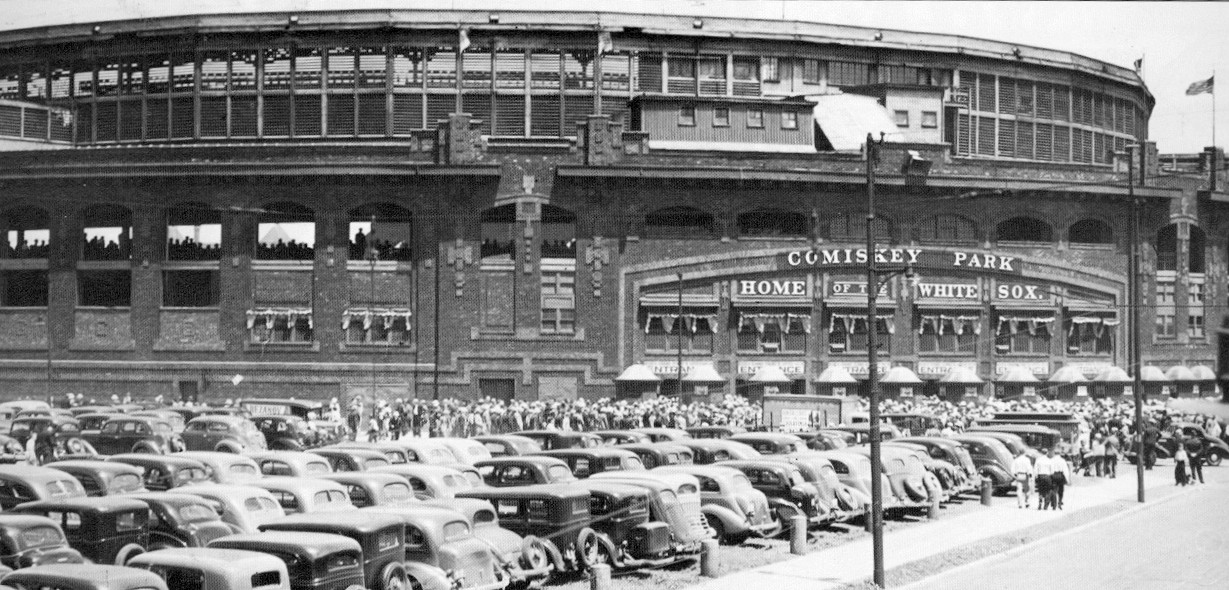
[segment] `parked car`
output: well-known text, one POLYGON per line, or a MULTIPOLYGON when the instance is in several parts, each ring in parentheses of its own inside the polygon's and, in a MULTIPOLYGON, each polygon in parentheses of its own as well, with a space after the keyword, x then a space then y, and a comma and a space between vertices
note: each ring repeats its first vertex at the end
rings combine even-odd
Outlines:
POLYGON ((163 491, 182 486, 208 482, 209 476, 204 464, 199 461, 178 455, 155 455, 143 453, 131 453, 111 456, 106 460, 136 466, 143 470, 144 486, 151 491, 163 491))
MULTIPOLYGON (((493 506, 501 527, 525 538, 540 539, 548 557, 556 571, 569 571, 579 567, 575 550, 575 541, 580 531, 594 520, 590 513, 591 501, 588 489, 565 483, 510 487, 485 487, 458 492, 457 498, 488 502, 493 506)), ((642 499, 637 512, 647 521, 647 497, 641 492, 642 499)))
POLYGON ((357 441, 342 441, 324 448, 354 448, 372 450, 382 452, 391 465, 402 464, 415 461, 416 457, 409 451, 397 443, 390 441, 362 442, 357 441))
POLYGON ((286 414, 282 415, 254 415, 250 419, 260 433, 264 435, 266 443, 265 448, 272 451, 299 451, 329 444, 336 441, 331 440, 330 436, 318 429, 312 429, 310 424, 304 419, 294 415, 286 414))
POLYGON ((259 525, 284 517, 286 513, 270 491, 249 485, 201 484, 174 489, 169 493, 186 494, 207 500, 218 510, 221 521, 231 526, 236 532, 247 533, 257 533, 259 525))
POLYGON ((138 417, 150 417, 169 424, 173 432, 177 434, 181 434, 185 428, 186 421, 181 413, 166 409, 153 409, 134 412, 127 415, 138 417))
POLYGON ((543 450, 540 444, 532 438, 515 435, 484 435, 471 438, 481 443, 490 451, 493 457, 526 455, 536 453, 543 450))
POLYGON ((592 432, 602 438, 606 445, 618 445, 640 443, 653 443, 652 439, 645 433, 632 430, 602 430, 592 432))
POLYGON ((528 430, 512 433, 515 435, 531 439, 539 445, 542 450, 552 450, 578 448, 589 448, 603 446, 604 442, 601 437, 593 433, 572 431, 552 430, 528 430))
POLYGON ((9 510, 20 504, 37 500, 52 500, 85 497, 86 493, 78 481, 69 474, 55 469, 18 464, 0 466, 0 510, 9 510))
POLYGON ((177 590, 290 590, 290 586, 287 566, 281 559, 272 555, 244 550, 194 547, 190 548, 172 548, 151 552, 138 556, 129 562, 128 567, 150 571, 166 581, 168 587, 177 590))
POLYGON ((780 532, 779 524, 772 518, 767 499, 764 493, 754 488, 747 477, 740 470, 730 467, 711 465, 672 465, 653 469, 650 473, 683 473, 696 478, 699 484, 702 505, 701 509, 709 527, 713 530, 716 538, 727 544, 737 544, 752 536, 763 537, 772 537, 780 532))
POLYGON ((408 438, 396 441, 396 443, 414 455, 413 462, 429 465, 455 466, 465 464, 458 459, 448 444, 438 439, 418 438, 408 438))
POLYGON ((618 445, 616 448, 628 450, 636 454, 646 468, 651 469, 662 466, 675 465, 689 465, 694 463, 694 453, 687 447, 680 444, 667 442, 647 443, 625 444, 618 445))
MULTIPOLYGON (((1225 458, 1229 457, 1229 445, 1223 440, 1207 434, 1202 427, 1196 424, 1183 422, 1170 424, 1161 434, 1157 444, 1157 456, 1161 458, 1171 458, 1176 451, 1178 442, 1177 433, 1181 433, 1183 439, 1197 438, 1202 440, 1206 450, 1205 459, 1208 465, 1218 466, 1225 458)), ((1135 445, 1128 444, 1124 447, 1126 459, 1134 464, 1136 455, 1135 445)))
POLYGON ((979 486, 966 477, 963 470, 947 461, 936 459, 929 454, 926 446, 894 440, 882 444, 886 447, 909 449, 916 460, 920 462, 925 470, 934 477, 936 481, 927 480, 928 489, 932 485, 937 483, 940 487, 939 491, 943 497, 943 501, 947 501, 960 494, 977 490, 979 486))
MULTIPOLYGON (((463 515, 445 508, 421 506, 389 508, 378 507, 363 510, 400 518, 405 526, 406 571, 411 587, 432 588, 440 590, 496 590, 504 588, 512 581, 509 572, 497 563, 497 559, 502 557, 493 547, 474 536, 471 524, 463 515)), ((529 581, 529 575, 518 569, 519 582, 529 581)), ((548 571, 533 571, 533 578, 542 578, 548 571)))
POLYGON ((689 439, 676 442, 691 450, 693 454, 693 464, 704 465, 729 460, 751 460, 763 456, 757 451, 743 443, 722 439, 689 439))
POLYGON ((81 485, 88 496, 103 496, 147 491, 144 486, 144 473, 141 468, 117 462, 98 460, 69 460, 49 463, 47 467, 65 472, 74 477, 81 485))
POLYGON ((268 451, 249 452, 246 455, 256 462, 262 475, 268 476, 310 477, 330 473, 334 471, 329 460, 321 455, 297 451, 272 450, 268 451))
POLYGON ((569 465, 561 459, 545 456, 515 456, 495 458, 479 461, 474 465, 487 485, 497 487, 506 487, 553 483, 563 483, 577 481, 569 465))
POLYGON ((743 443, 750 446, 763 455, 780 455, 808 450, 806 444, 802 438, 792 434, 782 433, 757 432, 732 435, 726 439, 743 443))
MULTIPOLYGON (((890 447, 886 445, 881 445, 880 456, 883 474, 888 478, 889 486, 885 491, 890 491, 898 502, 892 507, 892 511, 902 511, 915 508, 928 508, 931 503, 940 501, 936 494, 942 493, 936 489, 940 487, 937 481, 928 485, 926 477, 928 473, 917 457, 907 449, 890 447)), ((849 452, 860 454, 870 458, 870 447, 856 446, 845 449, 849 452)))
POLYGON ((780 461, 797 466, 805 481, 815 487, 819 493, 822 510, 830 513, 832 522, 845 522, 862 513, 856 510, 860 503, 848 488, 839 482, 829 460, 815 455, 813 450, 805 453, 796 453, 788 455, 776 455, 764 456, 763 461, 780 461))
POLYGON ((671 428, 638 428, 633 430, 647 434, 651 438, 652 442, 676 442, 693 438, 686 430, 671 428))
POLYGON ((1014 489, 1014 478, 1011 465, 1015 457, 1000 440, 985 435, 961 434, 949 438, 960 443, 967 450, 981 475, 991 480, 993 489, 997 492, 1004 492, 1014 489))
POLYGON ((779 525, 781 530, 787 530, 794 515, 802 515, 808 520, 808 526, 820 526, 836 521, 838 515, 830 511, 823 501, 819 491, 815 486, 807 482, 799 467, 784 461, 758 459, 743 461, 725 461, 714 465, 736 468, 746 476, 754 488, 764 493, 768 500, 774 521, 779 525))
POLYGON ((937 432, 943 429, 946 422, 941 418, 933 415, 916 412, 884 412, 879 415, 882 420, 895 426, 900 432, 901 436, 922 436, 931 431, 937 432))
POLYGON ((1038 450, 1028 446, 1019 435, 1012 433, 994 430, 983 430, 975 432, 965 432, 964 435, 970 435, 996 439, 1006 447, 1011 457, 1016 456, 1018 452, 1023 452, 1034 461, 1043 454, 1038 450))
POLYGON ((183 547, 204 547, 210 541, 239 531, 222 521, 214 503, 200 496, 179 493, 157 492, 145 492, 125 496, 148 504, 150 514, 148 522, 149 536, 148 550, 153 551, 166 548, 183 547))
POLYGON ((49 409, 50 405, 46 401, 40 400, 13 400, 15 401, 0 402, 0 430, 7 433, 12 421, 17 418, 20 413, 26 410, 33 409, 49 409))
MULTIPOLYGON (((821 430, 844 432, 854 435, 854 444, 865 444, 869 442, 870 425, 869 422, 857 422, 859 423, 829 426, 821 430)), ((894 425, 889 423, 880 423, 880 440, 885 441, 904 436, 902 432, 894 425)))
POLYGON ((365 588, 364 562, 361 545, 353 539, 342 535, 329 533, 268 531, 263 533, 231 535, 210 542, 210 548, 223 548, 266 553, 281 559, 287 567, 291 590, 329 590, 365 588))
POLYGON ((25 451, 25 447, 16 439, 6 434, 0 434, 0 465, 6 464, 23 463, 27 461, 27 457, 25 451))
MULTIPOLYGON (((815 454, 829 461, 840 483, 847 487, 859 501, 864 501, 869 505, 871 498, 871 463, 867 456, 850 452, 846 449, 835 451, 816 451, 815 454)), ((880 472, 881 490, 889 490, 891 485, 886 475, 880 472)), ((895 497, 885 493, 883 500, 885 507, 895 504, 895 497)))
POLYGON ((288 515, 327 512, 352 511, 357 508, 350 502, 346 488, 339 483, 318 478, 268 477, 249 484, 270 492, 274 498, 288 515))
POLYGON ((116 416, 104 423, 98 434, 84 437, 85 441, 94 447, 99 454, 108 455, 130 453, 165 454, 185 450, 182 438, 175 434, 168 423, 151 417, 124 416, 116 416))
POLYGON ((605 564, 615 568, 657 567, 693 558, 698 553, 701 541, 714 535, 704 522, 697 497, 696 515, 691 514, 673 492, 675 486, 667 479, 646 478, 616 479, 593 478, 575 483, 590 491, 590 525, 578 531, 574 550, 580 567, 587 570, 598 564, 605 564))
POLYGON ((237 453, 252 450, 265 450, 267 446, 266 438, 249 419, 233 416, 200 416, 193 419, 186 424, 181 435, 187 451, 207 451, 237 453))
POLYGON ((47 517, 34 515, 0 514, 0 564, 12 570, 36 566, 62 563, 77 564, 84 563, 84 557, 76 550, 70 547, 58 523, 47 517))
POLYGON ((1065 440, 1061 432, 1053 428, 1032 424, 989 424, 985 425, 975 425, 965 429, 965 433, 971 434, 982 433, 1006 433, 1018 436, 1031 451, 1030 455, 1040 456, 1052 448, 1069 461, 1076 461, 1079 457, 1079 450, 1077 445, 1072 444, 1065 440))
POLYGON ((37 433, 40 438, 50 432, 54 442, 52 449, 53 457, 40 457, 40 461, 45 463, 54 459, 93 458, 97 453, 96 449, 83 435, 76 420, 70 417, 46 415, 37 416, 19 417, 13 420, 8 434, 24 448, 31 437, 31 433, 37 433))
POLYGON ((101 430, 103 425, 110 420, 121 415, 117 412, 92 412, 88 413, 74 414, 74 418, 77 420, 82 436, 96 436, 101 430))
POLYGON ((838 450, 845 448, 851 445, 856 438, 853 434, 844 432, 832 431, 817 431, 811 432, 796 433, 797 435, 805 440, 808 448, 815 451, 838 450))
POLYGON ((58 590, 168 590, 168 586, 162 578, 153 573, 139 569, 112 565, 78 564, 58 564, 28 568, 14 572, 4 577, 4 586, 21 589, 58 590))
POLYGON ((454 497, 457 492, 471 489, 477 486, 485 485, 475 471, 471 476, 477 478, 477 482, 458 469, 436 465, 412 464, 404 464, 377 468, 370 471, 376 473, 391 473, 404 478, 409 484, 415 496, 421 500, 446 499, 454 497))
POLYGON ((921 437, 906 437, 893 441, 921 445, 925 448, 931 457, 948 462, 962 470, 966 479, 972 484, 974 488, 980 487, 980 476, 977 467, 968 451, 957 441, 948 438, 919 436, 921 437))
POLYGON ((360 472, 374 468, 392 465, 385 454, 379 451, 357 448, 348 448, 331 446, 312 449, 307 453, 318 455, 326 459, 331 467, 332 472, 360 472))
POLYGON ((205 466, 209 480, 215 483, 230 483, 239 484, 257 480, 262 477, 257 463, 251 458, 246 456, 228 452, 200 451, 184 451, 173 456, 196 460, 205 466))
POLYGON ((541 455, 560 459, 567 463, 575 477, 582 479, 603 471, 644 470, 644 465, 637 454, 627 450, 608 447, 578 448, 543 451, 541 455))
POLYGON ((492 458, 492 454, 490 450, 486 448, 484 444, 476 440, 465 438, 448 437, 433 439, 443 443, 449 448, 456 459, 461 463, 472 466, 475 462, 492 458))
POLYGON ((323 416, 323 404, 316 401, 271 398, 252 398, 239 400, 237 407, 252 416, 267 415, 271 416, 278 415, 288 415, 297 417, 304 420, 313 415, 318 419, 323 416))
POLYGON ((746 428, 735 426, 703 426, 687 428, 686 432, 696 439, 724 439, 736 434, 747 432, 746 428))
MULTIPOLYGON (((370 590, 399 590, 413 587, 407 575, 405 525, 400 518, 389 515, 356 510, 339 513, 297 514, 261 526, 262 531, 279 531, 299 533, 329 533, 342 535, 357 541, 360 547, 364 574, 364 586, 370 590)), ((428 588, 422 584, 423 590, 454 590, 449 586, 428 588)))
POLYGON ((145 552, 149 542, 148 520, 150 507, 144 502, 126 496, 88 497, 30 502, 21 505, 11 511, 17 514, 37 515, 51 518, 61 528, 70 547, 79 551, 84 558, 93 563, 124 565, 135 556, 145 552))
POLYGON ((236 416, 249 418, 253 415, 246 409, 234 406, 195 406, 195 416, 217 415, 232 416, 236 416))
POLYGON ((344 486, 350 501, 355 507, 362 508, 379 505, 416 504, 422 503, 415 495, 404 477, 392 473, 362 472, 337 472, 321 476, 320 479, 336 482, 344 486))

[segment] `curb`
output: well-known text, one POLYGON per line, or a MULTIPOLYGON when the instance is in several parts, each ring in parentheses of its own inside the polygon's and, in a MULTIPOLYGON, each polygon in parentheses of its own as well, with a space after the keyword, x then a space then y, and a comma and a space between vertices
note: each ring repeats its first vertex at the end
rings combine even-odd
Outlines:
MULTIPOLYGON (((1187 488, 1168 495, 1158 500, 1148 503, 1139 504, 1102 518, 1085 523, 1077 526, 1013 548, 1003 552, 966 563, 957 566, 903 585, 892 587, 898 590, 912 590, 924 583, 932 583, 945 577, 956 574, 976 566, 981 566, 1010 558, 1032 548, 1043 541, 1051 541, 1079 533, 1096 526, 1164 504, 1187 493, 1193 492, 1196 488, 1187 488)), ((901 567, 909 565, 904 563, 901 567)))

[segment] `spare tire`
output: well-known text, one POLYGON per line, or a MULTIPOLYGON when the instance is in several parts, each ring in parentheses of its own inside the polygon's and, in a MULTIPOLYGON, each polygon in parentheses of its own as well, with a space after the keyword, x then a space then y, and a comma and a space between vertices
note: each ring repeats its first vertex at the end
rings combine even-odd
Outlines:
POLYGON ((521 564, 524 569, 529 570, 535 570, 551 564, 550 556, 549 556, 545 545, 542 540, 537 537, 532 535, 528 535, 522 540, 521 547, 521 564))
POLYGON ((910 477, 904 478, 904 487, 906 492, 910 498, 915 501, 924 501, 929 497, 924 483, 920 478, 910 477))
POLYGON ((380 577, 380 587, 376 590, 408 590, 409 588, 407 573, 403 564, 398 562, 394 562, 386 565, 381 572, 380 577))

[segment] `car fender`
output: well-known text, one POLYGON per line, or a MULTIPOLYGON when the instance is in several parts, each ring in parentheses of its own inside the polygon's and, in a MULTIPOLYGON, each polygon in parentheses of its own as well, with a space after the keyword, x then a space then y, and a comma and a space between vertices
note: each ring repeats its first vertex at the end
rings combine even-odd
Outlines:
POLYGON ((132 448, 130 452, 137 453, 164 454, 162 449, 153 443, 146 441, 137 442, 132 448))
MULTIPOLYGON (((418 582, 423 590, 452 590, 452 583, 445 571, 435 566, 419 562, 411 561, 404 562, 407 576, 413 580, 418 582)), ((413 588, 413 582, 409 585, 413 588)))
POLYGON ((996 487, 1009 486, 1014 482, 1014 478, 1008 473, 1008 471, 997 464, 987 464, 980 467, 979 472, 983 475, 989 477, 993 482, 996 487))
POLYGON ((273 439, 268 446, 270 450, 282 450, 301 451, 304 449, 304 445, 299 441, 295 439, 287 437, 273 439))
POLYGON ((228 441, 220 441, 213 451, 218 452, 233 453, 237 454, 242 452, 243 448, 238 442, 226 440, 228 441))
POLYGON ((748 530, 748 527, 746 519, 727 507, 711 504, 701 506, 702 514, 707 517, 711 517, 720 521, 724 529, 727 534, 740 534, 748 530))
POLYGON ((788 522, 790 518, 796 515, 805 515, 805 513, 797 504, 792 501, 780 498, 769 498, 769 508, 773 513, 778 515, 783 522, 788 522))
POLYGON ((555 571, 562 572, 569 570, 568 562, 565 558, 562 552, 552 539, 545 538, 540 538, 543 544, 550 560, 554 565, 555 571))

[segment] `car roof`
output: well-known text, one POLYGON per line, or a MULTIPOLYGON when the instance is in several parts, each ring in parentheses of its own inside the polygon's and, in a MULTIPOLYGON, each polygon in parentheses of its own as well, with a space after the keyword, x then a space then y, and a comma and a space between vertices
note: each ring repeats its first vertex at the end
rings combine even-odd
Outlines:
MULTIPOLYGON (((472 439, 480 442, 488 441, 499 442, 510 442, 523 444, 528 442, 536 444, 536 441, 528 437, 517 434, 502 434, 498 435, 484 435, 472 437, 474 438, 472 439)), ((535 431, 521 431, 524 432, 537 432, 535 431)))
POLYGON ((59 470, 51 468, 18 464, 0 465, 0 480, 17 481, 42 484, 53 481, 61 481, 67 479, 73 479, 71 475, 59 470))
POLYGON ((1061 436, 1061 432, 1055 429, 1041 425, 1029 424, 978 424, 966 429, 967 432, 998 431, 1011 433, 1014 432, 1037 433, 1051 434, 1057 436, 1061 436))
POLYGON ((459 469, 441 465, 433 465, 414 463, 408 463, 404 464, 394 464, 385 466, 381 466, 370 469, 369 472, 402 474, 420 477, 439 478, 448 475, 453 475, 464 474, 459 469))
POLYGON ((589 490, 590 494, 596 492, 619 499, 634 496, 648 496, 647 487, 654 487, 656 491, 671 489, 669 485, 662 483, 658 486, 642 485, 610 480, 589 478, 571 484, 589 490))
POLYGON ((271 531, 258 533, 230 535, 210 542, 210 545, 232 543, 250 545, 254 548, 267 545, 273 550, 291 552, 309 556, 313 559, 340 551, 361 551, 361 546, 352 538, 337 534, 305 531, 301 532, 271 531))
POLYGON ((891 440, 894 442, 906 442, 915 444, 943 446, 944 447, 954 447, 959 446, 959 442, 950 438, 942 437, 912 436, 914 437, 903 437, 891 440))
POLYGON ((728 466, 738 468, 756 468, 777 469, 793 467, 797 469, 795 465, 786 461, 770 460, 763 460, 756 459, 752 460, 731 460, 718 462, 718 465, 728 466))
POLYGON ((256 496, 272 498, 272 494, 267 490, 256 486, 233 484, 204 483, 174 488, 166 493, 181 495, 194 495, 212 498, 221 498, 228 497, 247 498, 256 496))
POLYGON ((684 473, 647 471, 610 471, 591 474, 590 479, 621 481, 627 481, 661 483, 672 487, 676 489, 680 486, 685 484, 698 485, 698 480, 692 475, 684 473))
POLYGON ((50 518, 38 515, 12 514, 4 513, 0 515, 0 527, 5 527, 26 528, 38 526, 54 526, 58 528, 59 524, 50 518))
POLYGON ((417 526, 424 529, 438 529, 451 522, 460 520, 465 522, 466 516, 459 511, 445 507, 420 504, 412 504, 401 506, 374 506, 362 508, 359 512, 368 512, 378 514, 396 516, 403 522, 417 526))
POLYGON ((206 415, 201 415, 194 417, 188 421, 189 424, 203 422, 218 422, 230 424, 240 423, 249 421, 246 418, 231 414, 210 414, 206 415))
POLYGON ((507 487, 485 487, 456 492, 457 497, 467 497, 484 498, 488 497, 503 498, 538 498, 542 497, 563 498, 575 497, 579 495, 587 495, 588 491, 577 486, 574 482, 507 487))
POLYGON ((19 509, 31 508, 41 510, 69 509, 80 512, 104 513, 123 512, 148 509, 148 505, 144 502, 124 496, 79 497, 37 501, 19 505, 19 509))
POLYGON ((375 449, 369 449, 358 447, 319 447, 304 452, 325 457, 331 454, 347 456, 359 458, 372 459, 376 458, 383 459, 387 459, 384 453, 375 449))
POLYGON ((88 564, 56 564, 24 568, 7 575, 4 580, 5 584, 12 586, 20 585, 29 587, 86 585, 98 588, 129 588, 133 587, 165 590, 167 586, 161 577, 149 571, 125 566, 88 564))
POLYGON ((552 456, 556 457, 565 456, 591 456, 604 458, 609 457, 629 458, 630 457, 639 458, 636 454, 629 450, 612 447, 589 447, 591 448, 571 449, 555 449, 541 452, 542 456, 552 456))
POLYGON ((392 473, 387 473, 368 471, 360 472, 337 472, 316 476, 320 479, 332 481, 343 484, 356 484, 362 482, 381 485, 392 483, 398 483, 405 484, 405 480, 402 476, 392 473))
POLYGON ((323 456, 317 454, 304 451, 273 451, 265 450, 263 451, 251 451, 244 454, 246 456, 258 462, 261 461, 274 459, 284 461, 288 463, 303 464, 314 462, 328 462, 323 456))
POLYGON ((747 432, 743 433, 732 434, 728 439, 738 442, 746 440, 757 441, 788 442, 798 442, 802 440, 798 435, 787 433, 763 432, 747 432))
POLYGON ((124 498, 131 498, 143 501, 170 505, 180 507, 188 505, 203 504, 209 504, 204 499, 188 494, 165 492, 139 492, 141 493, 124 494, 124 498))
POLYGON ((566 463, 556 457, 545 455, 519 455, 521 456, 501 457, 495 457, 488 459, 479 460, 474 463, 474 467, 508 465, 521 465, 530 464, 544 466, 557 466, 561 465, 566 466, 566 463))
POLYGON ((319 402, 303 400, 293 400, 274 398, 249 398, 239 400, 237 405, 249 404, 276 405, 291 407, 313 409, 323 407, 323 402, 319 402))
POLYGON ((182 451, 170 455, 193 460, 204 463, 208 462, 211 463, 226 464, 255 462, 253 458, 249 456, 241 454, 215 451, 182 451))
POLYGON ((282 560, 272 555, 254 551, 234 549, 201 547, 191 548, 168 548, 144 553, 135 557, 128 565, 139 564, 150 564, 176 566, 197 569, 206 564, 212 569, 225 570, 239 567, 254 568, 278 568, 285 565, 282 560))
POLYGON ((337 530, 348 530, 367 533, 377 531, 393 525, 401 525, 404 521, 400 518, 386 514, 356 510, 340 512, 326 512, 299 514, 290 515, 271 522, 260 525, 261 530, 309 530, 322 526, 337 530))
POLYGON ((657 467, 649 471, 654 473, 659 472, 668 473, 673 472, 684 473, 695 476, 702 476, 718 480, 725 481, 744 474, 733 466, 715 465, 670 465, 657 467))

